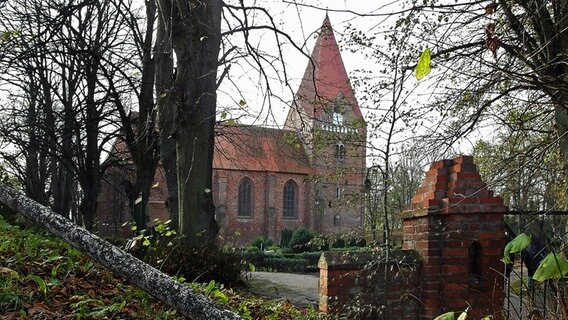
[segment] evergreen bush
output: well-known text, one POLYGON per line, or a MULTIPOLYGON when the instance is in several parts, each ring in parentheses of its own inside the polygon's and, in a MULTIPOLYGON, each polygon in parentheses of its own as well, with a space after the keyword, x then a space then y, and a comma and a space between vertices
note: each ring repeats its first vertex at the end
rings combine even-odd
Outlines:
POLYGON ((311 249, 309 244, 311 240, 312 240, 314 236, 311 231, 303 228, 297 230, 293 235, 289 242, 289 246, 293 251, 297 253, 309 251, 311 249))
POLYGON ((294 231, 286 228, 281 231, 281 235, 280 246, 282 248, 289 248, 289 243, 293 235, 294 231))

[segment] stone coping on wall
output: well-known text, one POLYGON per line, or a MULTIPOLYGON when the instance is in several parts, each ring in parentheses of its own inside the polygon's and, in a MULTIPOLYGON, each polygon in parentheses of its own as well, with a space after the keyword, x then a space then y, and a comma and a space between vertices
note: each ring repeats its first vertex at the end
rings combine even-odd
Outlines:
MULTIPOLYGON (((361 269, 370 262, 384 263, 386 259, 386 251, 372 252, 367 251, 365 252, 335 252, 331 251, 322 253, 318 262, 318 268, 327 270, 332 269, 361 269)), ((389 252, 389 260, 393 263, 399 263, 412 264, 419 263, 421 259, 418 253, 413 250, 405 250, 397 249, 389 252)))

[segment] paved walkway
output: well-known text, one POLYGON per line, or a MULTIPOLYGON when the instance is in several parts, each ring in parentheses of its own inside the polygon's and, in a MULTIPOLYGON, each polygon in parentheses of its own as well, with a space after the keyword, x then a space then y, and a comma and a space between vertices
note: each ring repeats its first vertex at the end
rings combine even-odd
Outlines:
POLYGON ((254 272, 249 275, 245 281, 253 293, 270 298, 279 298, 288 300, 294 304, 301 306, 312 305, 317 306, 318 302, 318 289, 319 273, 301 274, 266 272, 254 272))

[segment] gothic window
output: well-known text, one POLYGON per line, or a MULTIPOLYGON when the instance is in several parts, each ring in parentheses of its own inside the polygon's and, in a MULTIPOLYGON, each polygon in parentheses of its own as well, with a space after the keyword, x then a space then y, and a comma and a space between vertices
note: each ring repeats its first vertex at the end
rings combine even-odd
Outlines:
POLYGON ((341 225, 341 216, 338 212, 338 214, 335 214, 333 220, 333 225, 337 227, 341 225))
POLYGON ((253 211, 253 188, 250 179, 245 177, 241 181, 239 185, 238 202, 238 216, 245 217, 252 217, 253 211))
POLYGON ((345 147, 345 146, 342 142, 338 142, 335 146, 335 158, 340 159, 344 159, 346 154, 345 147))
POLYGON ((292 218, 297 216, 297 185, 293 180, 289 180, 284 186, 283 195, 283 217, 292 218))

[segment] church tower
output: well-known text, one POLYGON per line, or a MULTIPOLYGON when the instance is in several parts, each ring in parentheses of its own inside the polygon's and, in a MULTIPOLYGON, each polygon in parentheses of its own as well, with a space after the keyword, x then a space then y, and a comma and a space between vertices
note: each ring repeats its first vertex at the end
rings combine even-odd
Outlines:
POLYGON ((333 30, 328 16, 326 15, 306 69, 285 123, 285 129, 296 130, 313 169, 311 203, 312 228, 317 232, 344 232, 362 226, 364 203, 363 183, 366 169, 366 126, 349 80, 333 30))

